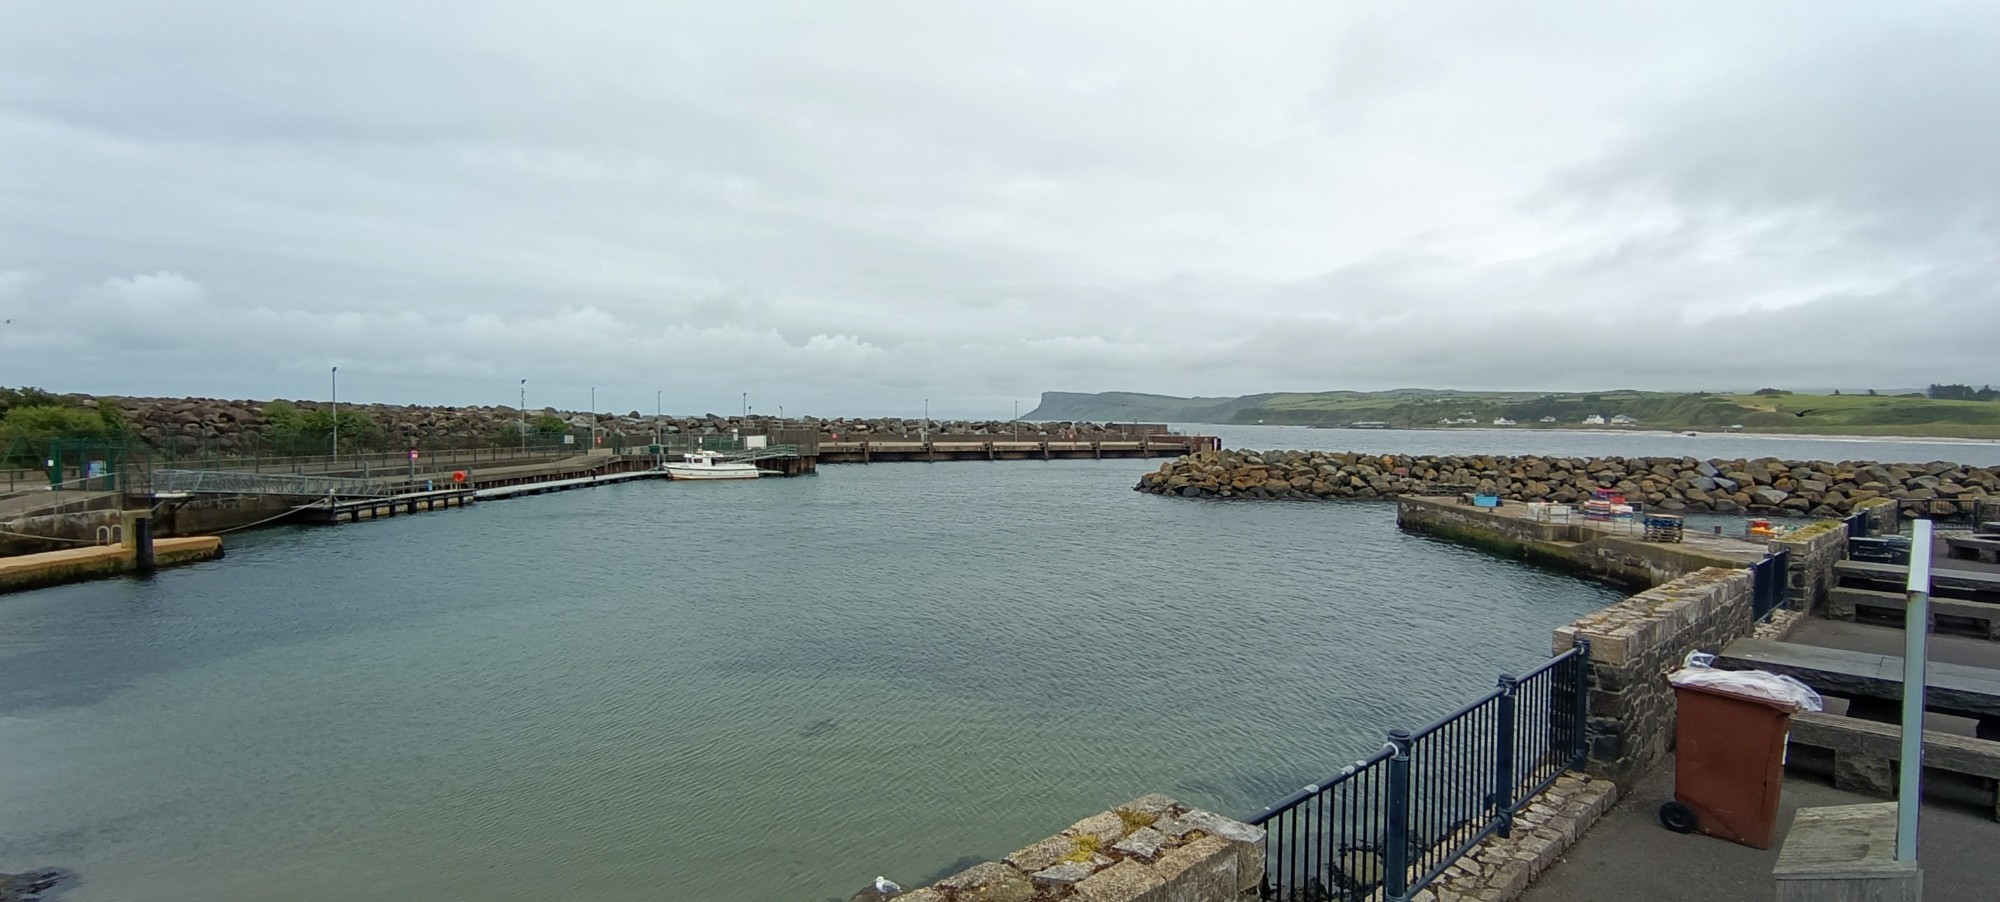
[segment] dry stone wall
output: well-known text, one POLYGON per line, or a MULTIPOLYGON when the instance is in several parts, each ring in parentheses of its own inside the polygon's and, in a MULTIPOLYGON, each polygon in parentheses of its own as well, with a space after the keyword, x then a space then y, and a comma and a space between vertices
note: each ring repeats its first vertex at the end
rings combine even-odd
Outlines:
POLYGON ((2000 468, 1968 466, 1941 461, 1922 464, 1887 464, 1870 461, 1805 461, 1647 457, 1600 457, 1387 455, 1313 451, 1248 451, 1227 449, 1184 455, 1141 477, 1137 491, 1185 497, 1304 499, 1375 497, 1455 491, 1491 492, 1512 500, 1575 503, 1586 499, 1594 488, 1615 488, 1657 510, 1742 511, 1827 517, 1844 515, 1863 502, 1887 498, 1905 510, 1947 514, 2000 493, 2000 468))
POLYGON ((1675 697, 1664 676, 1680 666, 1689 650, 1717 651, 1732 640, 1751 635, 1755 626, 1752 607, 1752 577, 1747 570, 1708 568, 1663 584, 1595 612, 1554 631, 1553 652, 1565 652, 1581 638, 1590 641, 1590 694, 1587 727, 1588 760, 1585 771, 1623 785, 1662 761, 1672 745, 1675 717, 1675 697))
POLYGON ((891 898, 904 902, 1167 902, 1249 902, 1258 898, 1264 872, 1266 831, 1156 794, 1148 795, 1078 822, 1058 834, 1014 852, 1001 861, 982 863, 928 886, 889 896, 869 887, 854 895, 852 902, 877 902, 891 898))

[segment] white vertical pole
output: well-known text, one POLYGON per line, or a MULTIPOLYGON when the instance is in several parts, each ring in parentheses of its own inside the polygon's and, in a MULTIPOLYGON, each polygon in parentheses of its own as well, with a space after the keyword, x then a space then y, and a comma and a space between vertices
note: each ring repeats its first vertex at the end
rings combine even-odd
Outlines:
POLYGON ((1912 522, 1911 555, 1908 570, 1903 686, 1902 724, 1896 860, 1914 863, 1918 861, 1918 823, 1922 797, 1922 736, 1926 689, 1926 666, 1931 562, 1933 546, 1933 523, 1927 519, 1919 519, 1912 522))
POLYGON ((337 464, 338 452, 338 424, 337 415, 338 411, 337 398, 337 366, 332 366, 331 371, 331 392, 332 428, 332 441, 331 456, 337 464))

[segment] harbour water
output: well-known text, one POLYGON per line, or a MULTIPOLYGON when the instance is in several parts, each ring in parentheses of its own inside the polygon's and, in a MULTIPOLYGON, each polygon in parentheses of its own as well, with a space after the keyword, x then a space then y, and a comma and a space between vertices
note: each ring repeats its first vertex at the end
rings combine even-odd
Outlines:
MULTIPOLYGON (((1115 801, 1157 790, 1240 816, 1375 749, 1385 728, 1421 724, 1547 654, 1549 628, 1618 598, 1616 590, 1399 532, 1385 503, 1195 503, 1130 491, 1150 460, 827 466, 818 477, 736 484, 632 483, 336 528, 292 528, 233 535, 226 559, 159 574, 0 597, 0 871, 66 866, 79 875, 65 902, 150 899, 813 900, 844 897, 878 873, 922 883, 969 857, 997 856, 1115 801)), ((1406 441, 1423 435, 1294 429, 1237 439, 1230 444, 1305 448, 1313 437, 1406 441)))

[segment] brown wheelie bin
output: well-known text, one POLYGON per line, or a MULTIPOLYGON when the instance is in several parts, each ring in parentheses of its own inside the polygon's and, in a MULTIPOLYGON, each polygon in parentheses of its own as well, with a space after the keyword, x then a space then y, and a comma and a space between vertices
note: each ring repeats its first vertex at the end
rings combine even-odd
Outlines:
POLYGON ((1678 832, 1696 831, 1759 849, 1770 847, 1779 805, 1787 735, 1793 704, 1734 694, 1710 686, 1675 686, 1677 708, 1674 800, 1663 805, 1659 813, 1663 825, 1678 832))

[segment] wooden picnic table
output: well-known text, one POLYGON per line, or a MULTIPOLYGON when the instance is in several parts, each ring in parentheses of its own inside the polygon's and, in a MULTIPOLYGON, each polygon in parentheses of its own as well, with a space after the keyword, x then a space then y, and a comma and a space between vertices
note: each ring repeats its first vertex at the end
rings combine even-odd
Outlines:
MULTIPOLYGON (((1932 591, 1949 590, 1960 592, 2000 594, 2000 572, 1933 567, 1931 571, 1932 591)), ((1908 568, 1904 565, 1849 560, 1835 561, 1835 575, 1842 580, 1891 586, 1897 589, 1905 588, 1908 580, 1908 568)))
MULTIPOLYGON (((1733 670, 1759 670, 1795 677, 1823 694, 1846 698, 1901 700, 1903 663, 1900 657, 1744 637, 1730 643, 1716 659, 1715 667, 1733 670)), ((1927 664, 1925 706, 1928 710, 1978 719, 1980 738, 2000 739, 2000 670, 1931 661, 1927 664)))

